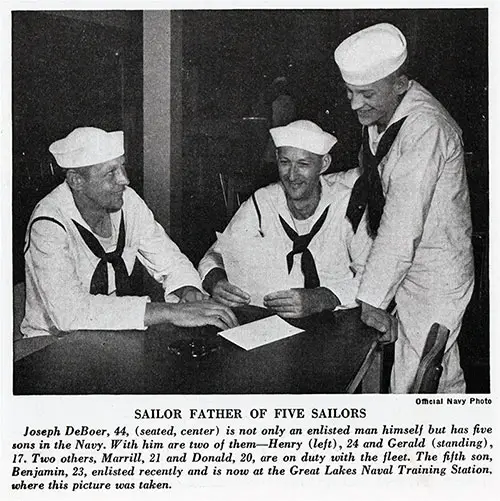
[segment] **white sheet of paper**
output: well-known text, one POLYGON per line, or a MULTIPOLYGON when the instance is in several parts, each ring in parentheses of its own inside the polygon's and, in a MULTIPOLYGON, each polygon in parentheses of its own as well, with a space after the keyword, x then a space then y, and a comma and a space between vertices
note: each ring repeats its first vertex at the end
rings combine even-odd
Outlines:
POLYGON ((248 293, 251 297, 251 304, 258 306, 263 306, 263 297, 272 292, 291 288, 285 255, 276 256, 276 246, 269 237, 265 239, 257 235, 248 236, 237 238, 228 238, 218 232, 217 236, 221 247, 225 270, 228 277, 228 281, 248 293))
POLYGON ((299 333, 304 331, 289 324, 278 316, 272 316, 230 329, 221 332, 218 334, 246 350, 250 350, 299 333))

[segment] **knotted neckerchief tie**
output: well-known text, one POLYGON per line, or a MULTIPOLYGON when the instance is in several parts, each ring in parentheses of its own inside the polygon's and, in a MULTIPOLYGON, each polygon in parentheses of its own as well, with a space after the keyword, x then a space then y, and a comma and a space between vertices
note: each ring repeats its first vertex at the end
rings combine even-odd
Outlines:
POLYGON ((321 228, 328 214, 329 207, 327 207, 321 216, 313 226, 310 232, 304 235, 300 235, 287 224, 280 215, 279 218, 284 230, 293 243, 293 247, 291 252, 287 254, 286 259, 287 257, 288 272, 291 272, 293 265, 294 255, 302 253, 301 264, 301 269, 305 279, 304 288, 315 288, 320 286, 320 282, 317 271, 314 259, 312 254, 308 248, 308 245, 321 228))
POLYGON ((108 275, 107 264, 111 263, 115 273, 116 295, 119 296, 132 295, 132 290, 126 266, 122 258, 122 254, 125 243, 125 230, 123 214, 122 211, 117 246, 113 252, 106 253, 96 237, 88 230, 74 220, 73 221, 81 236, 94 255, 100 259, 92 276, 90 287, 90 294, 94 295, 101 294, 108 295, 108 275))
POLYGON ((361 162, 362 166, 362 173, 354 185, 346 213, 355 233, 367 206, 368 208, 368 229, 370 236, 375 237, 377 234, 385 203, 385 198, 383 192, 380 176, 378 170, 378 166, 380 162, 388 153, 400 129, 407 117, 403 117, 402 119, 394 123, 385 131, 379 144, 375 155, 372 154, 369 144, 368 128, 364 126, 363 133, 361 162))

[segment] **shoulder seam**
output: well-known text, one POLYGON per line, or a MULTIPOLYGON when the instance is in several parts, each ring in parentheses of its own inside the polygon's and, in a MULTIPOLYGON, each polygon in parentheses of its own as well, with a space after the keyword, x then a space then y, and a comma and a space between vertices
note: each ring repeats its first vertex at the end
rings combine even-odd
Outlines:
POLYGON ((30 246, 31 240, 31 230, 34 223, 41 220, 44 220, 52 222, 60 226, 66 233, 66 229, 64 225, 60 222, 54 218, 47 216, 39 216, 37 217, 36 217, 30 222, 27 233, 27 243, 24 250, 24 255, 27 252, 30 246))

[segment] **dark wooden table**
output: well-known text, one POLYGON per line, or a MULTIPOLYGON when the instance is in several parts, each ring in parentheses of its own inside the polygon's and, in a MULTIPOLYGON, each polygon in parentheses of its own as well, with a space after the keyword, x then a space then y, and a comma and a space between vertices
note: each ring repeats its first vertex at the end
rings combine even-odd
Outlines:
MULTIPOLYGON (((152 327, 145 331, 80 331, 69 333, 42 349, 14 363, 14 394, 22 395, 41 394, 253 394, 276 393, 283 394, 340 393, 353 392, 361 382, 364 392, 379 392, 381 381, 381 352, 377 342, 377 332, 364 325, 359 318, 359 309, 334 312, 328 312, 291 322, 296 326, 305 329, 303 333, 248 351, 242 349, 220 336, 211 328, 188 329, 165 325, 152 327), (174 354, 168 347, 182 339, 189 341, 203 339, 205 346, 211 346, 215 349, 202 358, 174 354)), ((269 312, 260 308, 247 307, 236 311, 241 323, 268 316, 269 312)))

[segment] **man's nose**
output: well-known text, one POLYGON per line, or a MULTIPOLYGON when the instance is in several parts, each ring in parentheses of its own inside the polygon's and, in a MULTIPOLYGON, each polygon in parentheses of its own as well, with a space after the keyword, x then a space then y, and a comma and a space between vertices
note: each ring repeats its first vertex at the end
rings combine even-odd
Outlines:
POLYGON ((363 97, 359 94, 353 93, 351 99, 350 98, 351 106, 352 110, 355 111, 359 109, 363 106, 364 102, 363 101, 363 97))
POLYGON ((290 181, 292 181, 296 178, 298 171, 298 170, 296 165, 292 163, 289 170, 288 177, 290 181))
POLYGON ((126 171, 125 167, 121 167, 117 173, 116 180, 117 184, 124 185, 126 186, 129 185, 129 180, 126 171))

